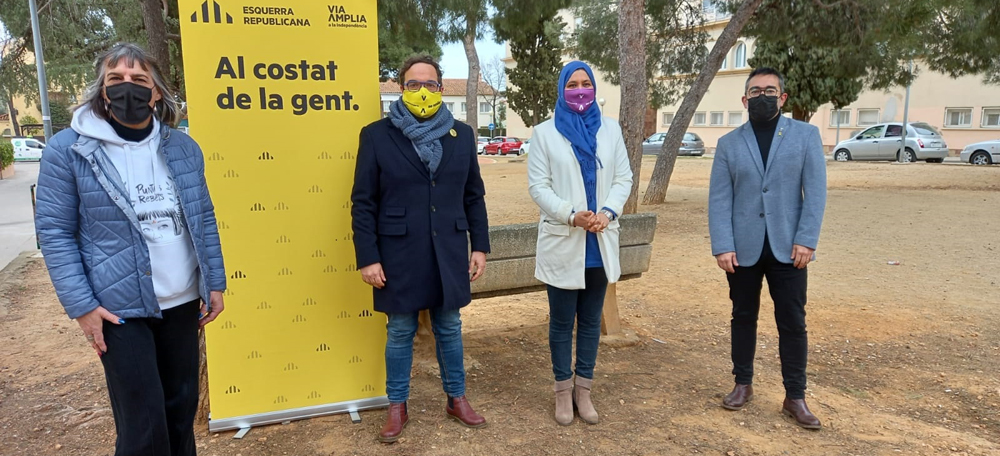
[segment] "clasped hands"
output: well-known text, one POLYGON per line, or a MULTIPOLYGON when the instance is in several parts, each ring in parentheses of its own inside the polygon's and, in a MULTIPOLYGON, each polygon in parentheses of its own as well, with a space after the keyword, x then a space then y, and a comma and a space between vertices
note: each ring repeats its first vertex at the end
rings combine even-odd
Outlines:
POLYGON ((589 210, 576 212, 574 213, 571 221, 572 226, 582 228, 592 233, 602 233, 608 226, 610 222, 608 216, 603 213, 595 213, 589 210))

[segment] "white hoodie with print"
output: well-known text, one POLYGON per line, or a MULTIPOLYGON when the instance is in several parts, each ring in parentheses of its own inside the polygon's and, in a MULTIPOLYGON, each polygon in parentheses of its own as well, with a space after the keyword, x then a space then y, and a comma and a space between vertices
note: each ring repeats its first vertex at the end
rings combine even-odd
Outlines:
POLYGON ((119 175, 137 216, 149 253, 154 290, 161 309, 166 310, 197 299, 199 295, 199 279, 197 258, 171 174, 167 167, 166 158, 159 153, 160 135, 160 124, 155 118, 151 135, 139 142, 127 141, 119 137, 109 122, 96 116, 89 108, 83 107, 74 112, 71 127, 81 135, 100 140, 103 148, 119 175))

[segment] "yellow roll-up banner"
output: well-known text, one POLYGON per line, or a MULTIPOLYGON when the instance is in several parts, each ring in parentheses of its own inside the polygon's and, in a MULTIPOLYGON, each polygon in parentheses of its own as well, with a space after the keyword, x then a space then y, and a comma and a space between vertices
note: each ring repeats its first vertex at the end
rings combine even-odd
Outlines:
POLYGON ((278 7, 233 0, 180 0, 182 43, 190 132, 205 152, 207 179, 216 208, 228 277, 225 312, 206 329, 211 410, 210 430, 223 430, 386 405, 384 361, 385 317, 372 311, 371 289, 359 279, 351 233, 350 196, 360 128, 380 117, 376 0, 338 0, 336 5, 314 0, 283 0, 278 7))

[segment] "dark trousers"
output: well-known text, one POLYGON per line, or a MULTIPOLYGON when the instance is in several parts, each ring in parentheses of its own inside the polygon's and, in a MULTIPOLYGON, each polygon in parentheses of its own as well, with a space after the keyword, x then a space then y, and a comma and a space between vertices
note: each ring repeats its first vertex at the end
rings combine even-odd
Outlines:
POLYGON ((117 435, 115 456, 192 456, 196 454, 193 424, 197 408, 199 380, 198 318, 200 307, 200 299, 162 312, 163 319, 141 318, 128 320, 120 326, 105 322, 103 330, 108 352, 101 357, 105 371, 117 435))
POLYGON ((575 372, 577 376, 592 379, 600 340, 602 311, 608 280, 603 268, 585 268, 585 288, 581 290, 566 290, 547 285, 547 291, 550 309, 550 324, 549 339, 553 371, 556 381, 563 381, 572 377, 573 329, 576 322, 577 331, 575 372))
POLYGON ((758 317, 763 278, 766 277, 774 306, 775 318, 779 335, 779 351, 783 381, 787 397, 791 399, 803 399, 806 386, 807 340, 805 304, 807 300, 807 269, 797 269, 794 265, 780 262, 774 256, 766 239, 760 261, 749 267, 737 267, 734 274, 727 274, 733 306, 731 325, 732 362, 736 383, 747 385, 752 384, 758 317))

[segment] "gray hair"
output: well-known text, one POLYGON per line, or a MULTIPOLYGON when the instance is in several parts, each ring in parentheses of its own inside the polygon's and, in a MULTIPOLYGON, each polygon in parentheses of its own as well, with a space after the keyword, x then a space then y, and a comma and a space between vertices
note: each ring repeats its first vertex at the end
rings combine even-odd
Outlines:
POLYGON ((87 86, 84 96, 80 103, 73 110, 88 107, 98 117, 106 120, 110 120, 109 109, 103 97, 105 75, 109 69, 116 67, 123 58, 128 65, 133 67, 137 62, 142 69, 149 72, 156 88, 161 93, 161 99, 154 104, 154 114, 161 123, 174 127, 181 119, 181 107, 166 82, 154 58, 138 45, 130 43, 118 43, 98 57, 94 63, 96 79, 87 86))

